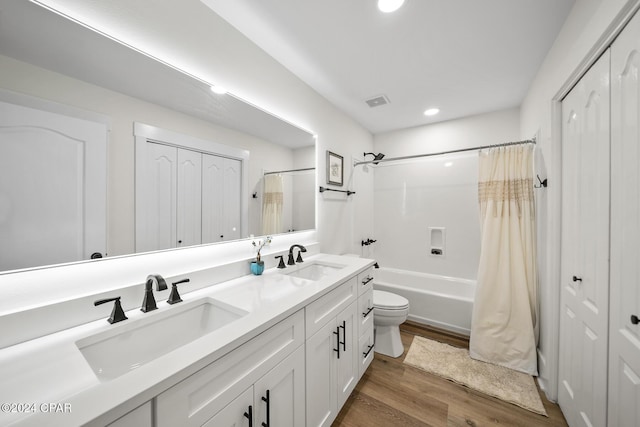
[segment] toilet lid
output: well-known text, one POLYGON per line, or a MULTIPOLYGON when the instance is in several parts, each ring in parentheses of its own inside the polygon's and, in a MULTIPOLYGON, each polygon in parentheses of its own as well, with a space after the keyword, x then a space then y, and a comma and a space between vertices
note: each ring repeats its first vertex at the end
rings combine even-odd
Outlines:
POLYGON ((374 307, 390 309, 402 309, 408 307, 409 301, 405 298, 399 295, 384 291, 374 290, 373 293, 373 303, 374 307))

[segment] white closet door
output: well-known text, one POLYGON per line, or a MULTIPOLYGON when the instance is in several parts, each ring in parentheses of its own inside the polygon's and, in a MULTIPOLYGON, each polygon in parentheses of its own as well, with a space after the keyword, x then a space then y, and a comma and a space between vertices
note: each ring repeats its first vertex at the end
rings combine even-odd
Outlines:
POLYGON ((609 396, 609 426, 632 427, 640 426, 640 325, 632 320, 632 315, 640 317, 640 84, 639 80, 640 66, 640 16, 636 15, 612 45, 611 70, 612 81, 611 96, 612 131, 611 148, 611 294, 609 396))
POLYGON ((190 246, 201 244, 201 238, 202 222, 201 218, 202 212, 202 154, 194 151, 182 149, 178 149, 177 176, 177 236, 176 247, 190 246))
POLYGON ((97 252, 104 255, 106 251, 106 155, 107 133, 106 125, 24 106, 0 102, 0 271, 89 259, 92 253, 97 252))
POLYGON ((241 161, 234 159, 224 158, 224 177, 223 220, 223 228, 224 240, 233 240, 241 238, 242 234, 241 225, 241 199, 242 165, 241 161))
POLYGON ((224 239, 223 224, 223 213, 224 181, 223 177, 224 163, 224 158, 212 155, 204 154, 203 159, 202 184, 202 243, 211 243, 220 241, 224 239))
POLYGON ((138 194, 136 194, 136 214, 139 218, 136 224, 136 251, 141 252, 172 248, 176 247, 177 189, 177 148, 149 142, 144 145, 144 170, 139 172, 139 178, 143 182, 136 186, 138 194))
POLYGON ((609 153, 610 129, 609 78, 610 56, 608 50, 580 81, 563 101, 562 175, 563 191, 560 345, 559 376, 559 403, 570 426, 606 426, 608 329, 608 309, 609 203, 609 153))

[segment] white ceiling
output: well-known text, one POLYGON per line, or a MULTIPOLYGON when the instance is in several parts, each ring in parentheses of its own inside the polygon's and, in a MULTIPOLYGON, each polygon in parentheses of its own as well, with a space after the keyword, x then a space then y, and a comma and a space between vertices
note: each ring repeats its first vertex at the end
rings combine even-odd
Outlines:
POLYGON ((318 92, 373 133, 383 132, 519 106, 544 58, 576 0, 407 0, 401 9, 391 14, 381 13, 376 6, 377 0, 201 0, 209 7, 318 92), (371 109, 364 101, 378 95, 386 95, 391 103, 371 109), (428 107, 440 107, 439 115, 427 119, 422 113, 428 107))

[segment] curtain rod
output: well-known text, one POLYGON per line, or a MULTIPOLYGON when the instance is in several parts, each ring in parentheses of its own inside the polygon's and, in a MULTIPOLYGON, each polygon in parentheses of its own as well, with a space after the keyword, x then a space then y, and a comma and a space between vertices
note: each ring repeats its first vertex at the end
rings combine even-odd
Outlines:
POLYGON ((264 176, 272 174, 286 173, 291 172, 297 172, 304 171, 315 170, 315 167, 311 167, 313 168, 307 168, 295 169, 278 171, 266 172, 263 173, 263 177, 264 176))
POLYGON ((489 145, 477 147, 460 149, 440 152, 423 154, 404 156, 392 158, 385 158, 378 160, 374 160, 354 162, 354 167, 360 165, 375 163, 379 163, 391 161, 405 160, 409 159, 441 155, 456 153, 479 150, 490 148, 504 147, 507 146, 525 144, 529 143, 536 144, 535 136, 533 139, 526 140, 513 142, 509 142, 500 144, 489 145))

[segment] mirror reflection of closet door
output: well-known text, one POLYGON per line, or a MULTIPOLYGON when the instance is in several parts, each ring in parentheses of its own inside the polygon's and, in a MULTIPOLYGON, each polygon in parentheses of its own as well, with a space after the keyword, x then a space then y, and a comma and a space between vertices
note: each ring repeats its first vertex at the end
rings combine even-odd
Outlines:
MULTIPOLYGON (((106 162, 107 128, 105 124, 11 103, 0 102, 0 271, 24 268, 90 259, 93 253, 106 254, 106 162)), ((42 102, 43 108, 49 103, 42 102)))
POLYGON ((213 155, 203 154, 202 191, 202 243, 209 243, 232 240, 241 238, 241 197, 242 161, 213 155))

